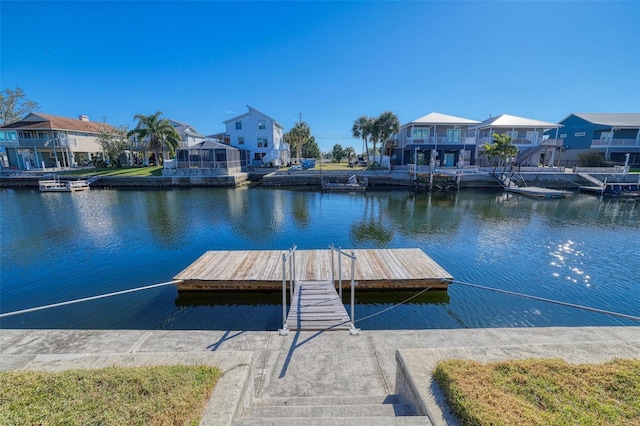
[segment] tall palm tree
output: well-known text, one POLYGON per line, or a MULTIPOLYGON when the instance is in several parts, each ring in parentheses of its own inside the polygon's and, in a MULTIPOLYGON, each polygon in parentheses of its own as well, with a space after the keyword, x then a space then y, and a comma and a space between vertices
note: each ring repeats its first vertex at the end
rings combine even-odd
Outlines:
POLYGON ((506 165, 507 159, 517 154, 518 150, 511 142, 511 137, 506 134, 499 134, 495 133, 492 135, 493 139, 492 144, 485 143, 481 146, 484 150, 484 156, 491 158, 498 158, 498 166, 506 165))
POLYGON ((387 111, 382 113, 379 117, 375 119, 372 132, 372 138, 374 145, 374 156, 375 154, 375 146, 376 142, 381 142, 381 152, 380 163, 382 159, 382 150, 384 150, 384 145, 391 135, 399 132, 400 123, 398 118, 392 111, 387 111))
MULTIPOLYGON (((128 132, 127 137, 135 136, 139 141, 147 146, 154 151, 156 159, 156 164, 160 165, 160 152, 164 150, 165 146, 169 150, 170 156, 174 154, 175 150, 179 147, 181 139, 176 130, 166 118, 159 118, 163 113, 159 111, 151 115, 147 116, 140 114, 136 114, 133 118, 139 122, 136 128, 128 132)), ((145 163, 148 161, 145 157, 145 163)))
POLYGON ((369 159, 368 158, 368 140, 371 135, 372 130, 373 126, 373 119, 369 117, 365 116, 361 116, 355 120, 352 129, 352 133, 353 137, 357 138, 361 138, 363 141, 363 155, 365 160, 369 159))

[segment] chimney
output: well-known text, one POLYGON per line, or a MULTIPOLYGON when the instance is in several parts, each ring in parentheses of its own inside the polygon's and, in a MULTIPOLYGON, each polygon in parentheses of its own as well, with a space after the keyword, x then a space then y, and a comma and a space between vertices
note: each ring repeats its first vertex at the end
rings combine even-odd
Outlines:
POLYGON ((90 121, 88 116, 86 115, 79 115, 79 120, 82 121, 88 122, 90 121))

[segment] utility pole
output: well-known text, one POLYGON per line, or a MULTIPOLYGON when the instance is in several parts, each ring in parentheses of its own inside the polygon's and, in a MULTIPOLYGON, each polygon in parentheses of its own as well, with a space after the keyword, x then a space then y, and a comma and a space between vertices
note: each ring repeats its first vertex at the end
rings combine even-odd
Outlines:
POLYGON ((302 114, 300 111, 299 116, 299 122, 302 122, 302 114))

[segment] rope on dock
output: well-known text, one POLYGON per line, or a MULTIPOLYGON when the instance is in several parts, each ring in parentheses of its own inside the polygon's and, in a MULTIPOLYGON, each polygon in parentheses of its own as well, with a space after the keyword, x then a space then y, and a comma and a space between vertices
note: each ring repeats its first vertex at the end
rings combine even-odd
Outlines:
POLYGON ((431 286, 426 288, 414 295, 392 306, 375 313, 356 320, 353 322, 355 323, 374 317, 395 308, 400 306, 418 296, 432 288, 431 286))
POLYGON ((105 294, 83 298, 47 305, 6 313, 0 314, 0 318, 42 310, 56 307, 78 303, 93 300, 104 298, 117 295, 125 294, 158 287, 180 283, 182 280, 174 280, 172 281, 126 290, 105 294))
POLYGON ((484 286, 461 281, 454 280, 450 283, 486 290, 492 291, 513 296, 540 301, 584 310, 598 313, 615 316, 636 321, 640 321, 640 317, 616 312, 566 302, 530 295, 484 286))

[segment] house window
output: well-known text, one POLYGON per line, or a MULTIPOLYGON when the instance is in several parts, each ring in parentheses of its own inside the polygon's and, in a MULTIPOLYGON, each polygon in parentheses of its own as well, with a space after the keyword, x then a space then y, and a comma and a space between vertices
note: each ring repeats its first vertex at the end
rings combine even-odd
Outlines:
POLYGON ((507 131, 505 132, 507 136, 511 137, 512 140, 518 139, 518 131, 507 131))
POLYGON ((19 138, 24 139, 28 139, 32 138, 32 134, 29 132, 20 131, 18 132, 19 138))
POLYGON ((560 134, 560 136, 559 137, 563 139, 567 137, 567 134, 560 134))
POLYGON ((412 131, 412 138, 415 139, 420 139, 427 140, 429 137, 429 128, 416 128, 414 127, 412 131))
POLYGON ((262 159, 266 154, 267 153, 254 153, 254 160, 257 161, 261 161, 262 159))
POLYGON ((586 135, 586 133, 584 132, 578 132, 574 134, 574 137, 581 137, 586 135))
POLYGON ((240 145, 244 145, 244 137, 242 136, 238 136, 237 141, 238 144, 240 145))
POLYGON ((235 121, 235 129, 238 130, 242 130, 242 121, 238 120, 239 121, 235 121))
POLYGON ((17 137, 16 132, 10 131, 3 131, 5 132, 0 132, 0 141, 16 141, 17 139, 17 137))
POLYGON ((266 120, 258 120, 258 129, 262 130, 266 128, 265 121, 266 120))
POLYGON ((264 137, 258 137, 257 140, 257 146, 260 148, 264 148, 268 147, 268 138, 264 137))
POLYGON ((600 139, 603 140, 609 140, 611 137, 611 132, 602 132, 600 136, 600 139))
POLYGON ((460 142, 461 130, 459 129, 448 129, 447 132, 447 143, 454 144, 459 144, 460 142))
POLYGON ((526 139, 532 142, 537 142, 538 138, 538 131, 527 131, 526 134, 526 139))

